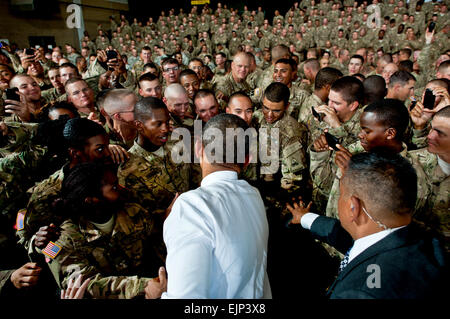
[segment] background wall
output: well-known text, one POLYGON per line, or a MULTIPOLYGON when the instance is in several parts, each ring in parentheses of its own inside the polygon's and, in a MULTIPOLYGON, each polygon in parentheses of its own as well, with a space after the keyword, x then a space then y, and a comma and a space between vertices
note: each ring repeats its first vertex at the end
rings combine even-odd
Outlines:
MULTIPOLYGON (((69 29, 66 25, 66 19, 71 14, 66 12, 67 7, 73 1, 39 0, 33 0, 34 7, 31 11, 17 9, 18 7, 11 5, 12 0, 0 0, 0 38, 7 39, 11 42, 17 43, 19 47, 26 47, 31 46, 29 36, 53 36, 57 45, 62 45, 67 42, 79 48, 76 29, 69 29)), ((103 23, 103 26, 109 28, 109 16, 115 14, 118 20, 119 14, 128 12, 128 5, 106 0, 81 0, 81 5, 84 17, 85 29, 94 40, 98 31, 96 31, 98 23, 103 23)))

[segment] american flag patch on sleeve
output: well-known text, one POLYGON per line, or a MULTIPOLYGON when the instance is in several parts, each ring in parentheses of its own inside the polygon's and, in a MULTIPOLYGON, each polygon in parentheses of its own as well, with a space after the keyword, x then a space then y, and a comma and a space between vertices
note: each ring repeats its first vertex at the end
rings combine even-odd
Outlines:
POLYGON ((18 215, 17 213, 16 224, 16 230, 20 230, 24 229, 24 220, 26 212, 25 208, 24 210, 19 210, 18 215))
POLYGON ((62 248, 54 242, 50 241, 46 247, 42 251, 44 254, 52 259, 53 259, 58 255, 62 248))

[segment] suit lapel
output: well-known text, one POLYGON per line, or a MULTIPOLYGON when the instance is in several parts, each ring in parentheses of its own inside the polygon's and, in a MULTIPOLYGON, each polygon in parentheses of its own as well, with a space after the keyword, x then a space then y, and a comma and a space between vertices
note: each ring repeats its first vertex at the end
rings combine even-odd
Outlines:
POLYGON ((410 231, 411 225, 409 225, 392 233, 387 236, 378 242, 368 248, 361 253, 350 262, 337 277, 336 279, 330 287, 327 292, 327 296, 331 295, 336 285, 346 277, 353 269, 357 267, 362 263, 371 258, 381 253, 403 246, 408 243, 411 239, 409 235, 410 231))

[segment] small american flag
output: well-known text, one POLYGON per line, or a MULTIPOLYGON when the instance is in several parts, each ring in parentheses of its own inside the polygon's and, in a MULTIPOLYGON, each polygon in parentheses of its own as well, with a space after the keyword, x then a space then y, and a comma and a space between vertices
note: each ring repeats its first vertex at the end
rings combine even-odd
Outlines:
POLYGON ((42 252, 47 256, 53 259, 58 255, 62 248, 51 240, 42 252))
POLYGON ((20 210, 17 215, 16 222, 16 230, 20 230, 24 229, 24 221, 26 210, 20 210))

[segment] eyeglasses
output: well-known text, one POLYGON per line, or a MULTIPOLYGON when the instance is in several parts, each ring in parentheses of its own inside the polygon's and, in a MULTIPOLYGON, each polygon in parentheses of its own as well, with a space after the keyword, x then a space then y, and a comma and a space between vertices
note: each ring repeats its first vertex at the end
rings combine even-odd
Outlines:
POLYGON ((167 68, 163 69, 163 71, 168 73, 172 71, 174 72, 178 70, 180 68, 177 66, 172 68, 167 68))

